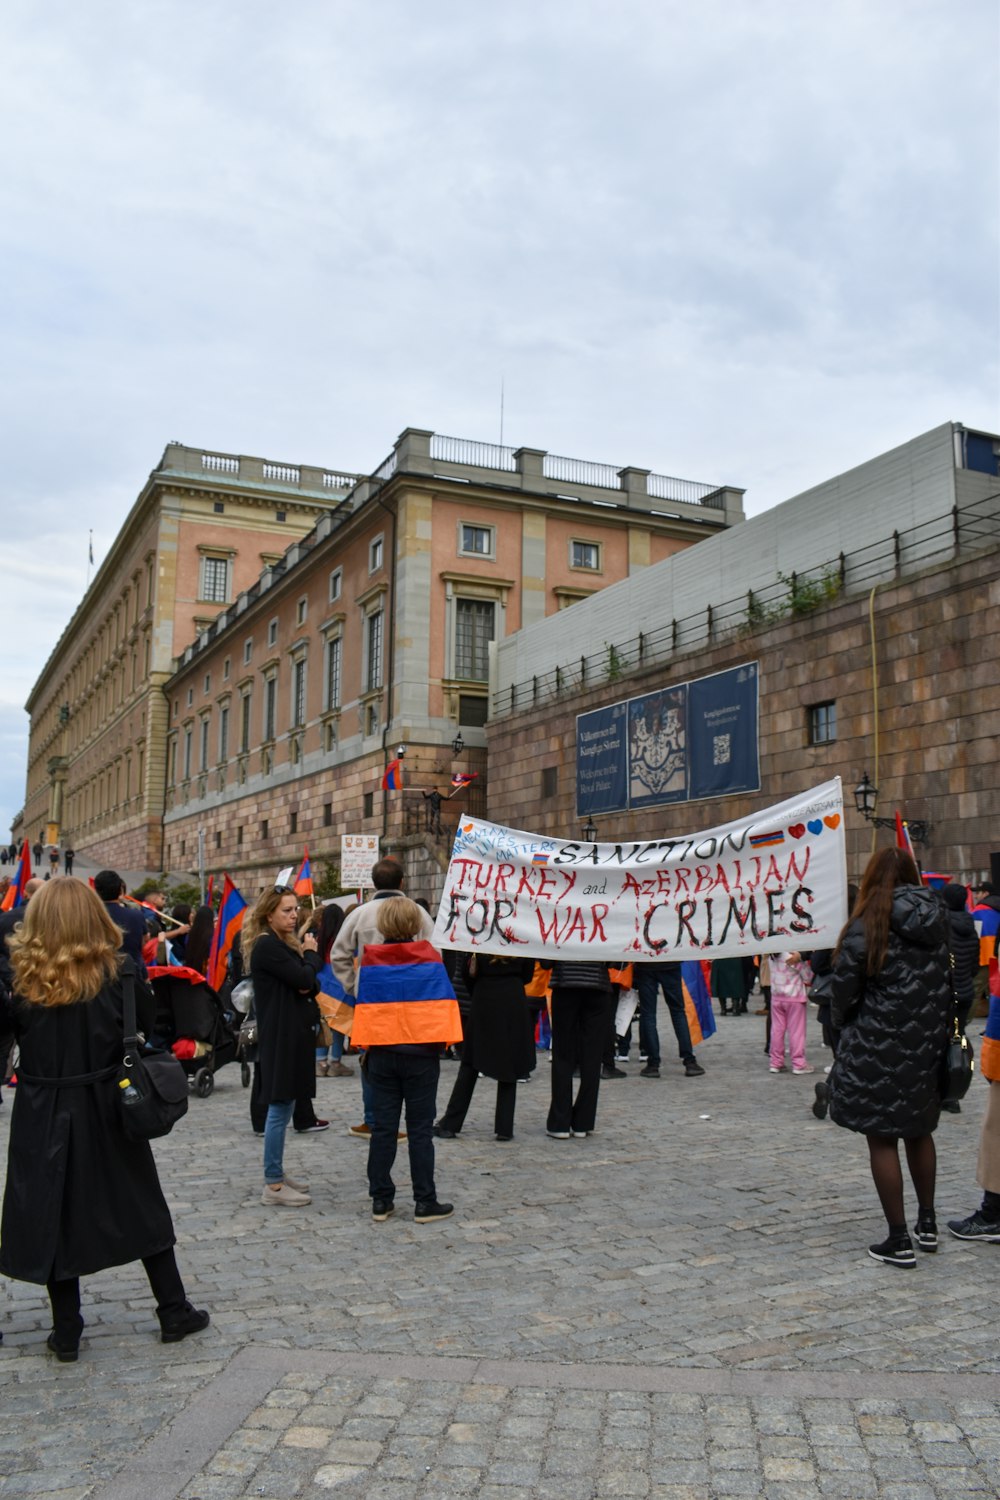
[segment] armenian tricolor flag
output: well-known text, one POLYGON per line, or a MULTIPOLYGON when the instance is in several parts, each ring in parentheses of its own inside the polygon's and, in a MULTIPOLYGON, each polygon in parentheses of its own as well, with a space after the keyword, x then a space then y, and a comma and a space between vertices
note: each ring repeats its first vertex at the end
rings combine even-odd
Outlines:
POLYGON ((709 992, 701 963, 695 960, 681 962, 682 985, 686 1015, 693 1045, 697 1045, 717 1030, 709 992))
POLYGON ((0 910, 8 911, 24 904, 24 888, 31 875, 29 839, 25 838, 14 875, 0 905, 0 910))
POLYGON ((478 776, 478 772, 455 772, 451 778, 451 786, 457 790, 462 789, 470 784, 472 780, 478 776))
POLYGON ((304 851, 304 857, 296 874, 291 883, 296 895, 312 897, 314 893, 311 872, 311 864, 307 847, 304 851))
POLYGON ((991 1082, 1000 1082, 1000 997, 994 995, 990 997, 989 1011, 986 1025, 983 1035, 980 1058, 980 1069, 984 1078, 991 1082))
POLYGON ((222 897, 213 935, 207 967, 207 980, 215 990, 219 990, 226 977, 227 960, 242 927, 247 904, 226 873, 223 883, 222 897))
POLYGON ((896 847, 909 853, 917 864, 915 852, 907 824, 897 809, 895 815, 896 847))
POLYGON ((972 914, 979 938, 980 945, 979 966, 988 966, 996 962, 998 947, 998 936, 1000 936, 1000 911, 990 905, 983 904, 974 907, 972 914))
POLYGON ((402 760, 397 757, 388 763, 381 781, 381 790, 400 790, 403 786, 403 767, 402 760))
POLYGON ((364 947, 359 966, 352 1043, 357 1047, 426 1044, 454 1045, 462 1041, 461 1021, 454 990, 437 949, 425 939, 403 943, 369 944, 364 947))

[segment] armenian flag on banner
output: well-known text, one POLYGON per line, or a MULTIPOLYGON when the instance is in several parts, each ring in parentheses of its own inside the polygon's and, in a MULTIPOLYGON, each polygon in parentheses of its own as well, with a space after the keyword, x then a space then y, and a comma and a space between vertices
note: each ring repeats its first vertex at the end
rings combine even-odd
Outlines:
POLYGON ((304 851, 304 857, 295 876, 291 883, 296 895, 312 897, 314 893, 309 854, 307 847, 304 851))
POLYGON ((0 910, 11 910, 24 904, 24 888, 31 875, 29 839, 25 838, 14 875, 0 905, 0 910))
POLYGON ((242 927, 247 904, 226 873, 224 877, 221 902, 214 930, 207 967, 207 978, 213 988, 219 990, 226 977, 227 960, 242 927))
POLYGON ((365 945, 359 966, 352 1040, 357 1047, 426 1044, 454 1045, 462 1041, 461 1020, 454 991, 437 949, 425 939, 411 942, 365 945))
POLYGON ((402 760, 397 757, 388 763, 381 781, 381 790, 401 790, 403 786, 403 767, 402 760))
POLYGON ((700 962, 696 960, 681 962, 682 986, 686 1013, 692 1044, 696 1045, 715 1033, 717 1028, 711 1002, 709 989, 700 962))

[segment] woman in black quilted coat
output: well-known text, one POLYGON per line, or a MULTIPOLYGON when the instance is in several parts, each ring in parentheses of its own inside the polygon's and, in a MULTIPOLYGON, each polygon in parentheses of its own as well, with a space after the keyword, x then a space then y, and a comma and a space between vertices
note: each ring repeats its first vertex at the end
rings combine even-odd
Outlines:
POLYGON ((918 1198, 918 1214, 914 1237, 918 1248, 932 1253, 938 1247, 934 1208, 936 1154, 933 1136, 941 1111, 939 1076, 952 1016, 946 920, 938 895, 922 886, 913 858, 905 851, 889 847, 876 853, 868 864, 851 920, 842 934, 833 960, 832 1023, 843 1031, 829 1082, 829 1115, 836 1124, 866 1135, 873 1179, 889 1227, 888 1239, 868 1249, 873 1258, 895 1266, 913 1267, 917 1261, 905 1221, 899 1141, 903 1140, 908 1169, 918 1198))

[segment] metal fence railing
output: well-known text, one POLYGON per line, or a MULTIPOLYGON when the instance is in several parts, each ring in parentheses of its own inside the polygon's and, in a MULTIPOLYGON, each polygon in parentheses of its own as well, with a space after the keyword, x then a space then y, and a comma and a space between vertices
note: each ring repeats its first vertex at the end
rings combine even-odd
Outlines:
POLYGON ((951 559, 1000 542, 1000 492, 913 526, 801 572, 780 575, 769 585, 720 603, 709 603, 700 609, 615 642, 603 642, 600 649, 569 659, 545 672, 498 688, 491 697, 491 718, 496 719, 539 704, 622 678, 697 646, 705 646, 734 635, 749 634, 789 618, 802 617, 839 598, 915 572, 934 561, 951 559))

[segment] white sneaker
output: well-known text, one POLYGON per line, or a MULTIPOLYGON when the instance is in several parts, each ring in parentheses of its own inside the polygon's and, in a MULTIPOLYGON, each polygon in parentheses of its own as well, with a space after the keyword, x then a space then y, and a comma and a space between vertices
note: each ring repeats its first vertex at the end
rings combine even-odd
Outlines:
POLYGON ((309 1194, 309 1184, 306 1182, 301 1182, 294 1179, 290 1176, 286 1174, 283 1180, 286 1186, 297 1192, 305 1194, 309 1194))
POLYGON ((261 1203, 266 1206, 275 1206, 294 1207, 305 1206, 311 1203, 311 1198, 307 1193, 296 1190, 286 1181, 274 1187, 265 1184, 261 1198, 261 1203))
POLYGON ((778 1067, 771 1065, 769 1068, 769 1072, 775 1074, 780 1073, 786 1071, 786 1068, 784 1066, 778 1067))
POLYGON ((796 1076, 800 1076, 813 1073, 817 1070, 813 1066, 809 1065, 801 1068, 793 1068, 793 1074, 796 1076))

